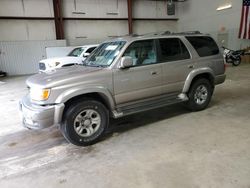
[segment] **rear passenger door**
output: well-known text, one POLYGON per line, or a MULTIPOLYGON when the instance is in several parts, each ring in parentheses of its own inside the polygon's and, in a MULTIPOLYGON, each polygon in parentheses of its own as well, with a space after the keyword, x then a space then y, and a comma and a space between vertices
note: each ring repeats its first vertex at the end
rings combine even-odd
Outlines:
POLYGON ((163 67, 163 94, 172 93, 181 93, 185 81, 189 73, 194 67, 194 62, 192 61, 190 53, 187 48, 183 41, 179 38, 175 37, 177 38, 163 38, 158 40, 159 61, 162 63, 163 67))

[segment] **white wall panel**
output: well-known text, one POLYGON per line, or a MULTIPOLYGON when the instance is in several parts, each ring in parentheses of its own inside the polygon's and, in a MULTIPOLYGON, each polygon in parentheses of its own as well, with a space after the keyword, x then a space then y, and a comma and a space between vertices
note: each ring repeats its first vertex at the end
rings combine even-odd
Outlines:
POLYGON ((0 41, 5 41, 22 40, 28 40, 27 29, 26 21, 18 20, 0 20, 0 41))
POLYGON ((133 27, 134 33, 138 34, 142 34, 154 32, 165 31, 173 31, 173 32, 177 31, 177 26, 176 21, 143 21, 139 20, 141 21, 134 21, 133 23, 133 27))
POLYGON ((28 21, 27 22, 28 40, 54 40, 56 37, 55 29, 55 25, 53 20, 47 21, 43 20, 37 21, 30 20, 28 21))
POLYGON ((40 16, 49 17, 54 15, 53 12, 53 5, 52 0, 0 0, 0 16, 40 16))
MULTIPOLYGON (((105 17, 116 18, 127 17, 127 0, 63 0, 63 15, 66 17, 89 17, 100 18, 105 17), (73 12, 84 13, 86 14, 76 14, 73 12), (118 13, 116 14, 110 14, 108 13, 118 13)), ((133 17, 136 18, 178 18, 178 12, 176 9, 176 15, 172 16, 167 16, 167 0, 158 1, 140 0, 133 0, 133 17)))
POLYGON ((0 16, 24 16, 23 5, 21 0, 0 0, 0 16))
POLYGON ((171 16, 167 15, 167 0, 159 1, 140 0, 135 0, 133 3, 133 17, 136 18, 178 18, 178 12, 176 8, 176 14, 173 16, 171 16))
POLYGON ((52 0, 24 0, 24 16, 28 16, 33 17, 31 16, 46 17, 53 17, 54 15, 53 8, 53 4, 52 0))
MULTIPOLYGON (((69 20, 71 21, 65 21, 65 34, 66 38, 70 40, 73 39, 80 39, 105 39, 111 36, 120 36, 128 34, 128 25, 127 21, 82 21, 76 20, 78 21, 73 21, 69 20)), ((138 21, 133 21, 133 27, 134 33, 140 34, 152 32, 163 31, 169 30, 172 31, 177 31, 177 22, 175 21, 156 21, 140 20, 136 20, 138 21)))
POLYGON ((0 42, 0 70, 2 70, 8 73, 8 75, 20 75, 36 73, 38 72, 38 64, 39 60, 46 58, 46 47, 61 46, 66 46, 66 41, 64 40, 55 40, 53 41, 31 41, 9 42, 0 42))
POLYGON ((69 46, 65 47, 46 47, 46 57, 48 58, 59 57, 63 57, 68 55, 76 46, 69 46))
POLYGON ((250 40, 244 40, 238 39, 238 33, 240 21, 242 1, 236 0, 219 0, 215 1, 199 0, 189 0, 184 3, 179 3, 179 15, 180 19, 178 22, 178 27, 180 31, 195 30, 200 30, 201 32, 208 33, 212 34, 216 40, 219 32, 220 34, 222 28, 226 29, 222 32, 228 33, 229 38, 228 43, 229 48, 237 49, 245 47, 250 45, 250 40), (219 11, 216 10, 218 6, 224 5, 232 2, 232 8, 230 9, 219 11))
POLYGON ((104 18, 102 17, 109 18, 116 18, 127 17, 127 0, 63 0, 63 13, 64 17, 85 17, 104 18), (84 13, 86 14, 76 14, 73 12, 84 13), (107 14, 110 13, 117 13, 117 15, 111 14, 107 14))
POLYGON ((68 20, 70 21, 65 21, 65 35, 67 39, 88 38, 106 38, 109 36, 117 36, 124 35, 128 33, 128 25, 127 21, 86 21, 78 20, 74 21, 68 20))
POLYGON ((108 39, 109 38, 78 38, 76 39, 67 39, 67 44, 70 46, 80 46, 90 44, 99 44, 108 39))
POLYGON ((54 21, 52 20, 46 21, 48 20, 0 20, 0 41, 8 41, 29 40, 53 40, 56 38, 55 34, 55 30, 54 21))

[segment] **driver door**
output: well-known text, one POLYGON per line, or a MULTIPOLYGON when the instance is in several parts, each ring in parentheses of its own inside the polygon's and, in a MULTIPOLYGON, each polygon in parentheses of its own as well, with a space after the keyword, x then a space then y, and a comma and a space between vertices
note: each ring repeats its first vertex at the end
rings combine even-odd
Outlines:
POLYGON ((132 57, 133 61, 133 66, 129 68, 125 69, 115 69, 113 73, 114 83, 114 97, 117 105, 135 101, 138 100, 145 99, 162 94, 162 64, 158 64, 157 61, 156 45, 155 40, 142 40, 140 41, 136 41, 131 44, 126 50, 123 56, 128 56, 132 57))

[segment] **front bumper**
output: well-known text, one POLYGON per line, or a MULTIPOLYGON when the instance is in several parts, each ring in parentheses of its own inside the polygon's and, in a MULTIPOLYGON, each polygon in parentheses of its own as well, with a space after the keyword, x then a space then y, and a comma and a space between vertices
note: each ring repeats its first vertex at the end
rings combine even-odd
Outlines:
POLYGON ((29 97, 25 96, 19 103, 19 107, 23 126, 32 129, 42 129, 47 128, 51 126, 60 124, 61 121, 64 108, 64 104, 60 104, 48 105, 44 106, 33 104, 30 101, 29 97))

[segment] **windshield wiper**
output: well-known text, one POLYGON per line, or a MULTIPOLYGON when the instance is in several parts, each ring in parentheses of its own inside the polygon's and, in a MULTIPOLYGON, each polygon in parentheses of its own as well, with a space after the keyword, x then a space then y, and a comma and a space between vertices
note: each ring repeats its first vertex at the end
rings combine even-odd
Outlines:
POLYGON ((83 62, 79 65, 91 67, 100 67, 104 68, 108 66, 107 65, 103 65, 89 64, 85 63, 87 62, 83 62))
POLYGON ((84 66, 89 66, 86 61, 82 61, 81 65, 84 66))
POLYGON ((84 62, 83 63, 84 66, 97 67, 107 67, 107 65, 103 65, 92 63, 88 62, 90 63, 84 62))
POLYGON ((102 67, 103 68, 108 66, 104 65, 97 65, 91 64, 87 66, 94 67, 102 67))

